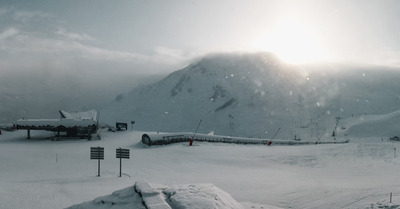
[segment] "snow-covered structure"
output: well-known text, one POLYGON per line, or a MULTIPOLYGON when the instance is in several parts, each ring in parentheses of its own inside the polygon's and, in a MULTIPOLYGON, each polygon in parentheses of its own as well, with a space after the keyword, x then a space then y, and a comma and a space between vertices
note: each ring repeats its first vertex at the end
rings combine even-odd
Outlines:
POLYGON ((310 140, 294 140, 274 139, 256 138, 236 137, 215 135, 203 134, 196 134, 189 132, 166 133, 164 132, 147 132, 142 135, 142 143, 143 143, 149 146, 158 145, 164 145, 173 143, 188 142, 191 140, 195 141, 204 142, 217 142, 224 143, 247 144, 282 145, 298 145, 321 144, 338 144, 347 143, 350 141, 347 139, 335 139, 329 138, 310 140))
POLYGON ((60 137, 63 132, 63 136, 74 137, 86 137, 90 139, 92 134, 97 132, 98 128, 98 111, 92 110, 84 112, 80 112, 70 113, 63 110, 59 110, 61 117, 60 119, 20 119, 16 121, 16 128, 18 129, 27 130, 27 138, 30 139, 30 130, 43 130, 55 132, 57 133, 57 137, 60 137))

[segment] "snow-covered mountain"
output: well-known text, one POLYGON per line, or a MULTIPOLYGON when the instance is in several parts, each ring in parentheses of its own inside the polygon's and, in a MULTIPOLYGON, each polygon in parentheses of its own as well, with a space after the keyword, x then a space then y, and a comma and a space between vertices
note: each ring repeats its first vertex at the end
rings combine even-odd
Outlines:
POLYGON ((336 65, 295 67, 285 64, 271 54, 263 53, 256 54, 216 54, 207 56, 182 69, 171 74, 159 82, 143 87, 135 89, 126 95, 120 95, 115 103, 102 111, 102 121, 112 124, 117 121, 135 121, 134 128, 141 130, 166 131, 194 131, 200 119, 203 120, 198 132, 207 133, 212 131, 216 134, 225 135, 255 137, 272 137, 277 130, 282 128, 276 138, 292 138, 296 137, 307 138, 318 137, 324 134, 328 137, 334 129, 337 117, 343 119, 367 115, 388 114, 400 109, 400 86, 398 80, 400 76, 400 71, 385 69, 350 68, 336 65))

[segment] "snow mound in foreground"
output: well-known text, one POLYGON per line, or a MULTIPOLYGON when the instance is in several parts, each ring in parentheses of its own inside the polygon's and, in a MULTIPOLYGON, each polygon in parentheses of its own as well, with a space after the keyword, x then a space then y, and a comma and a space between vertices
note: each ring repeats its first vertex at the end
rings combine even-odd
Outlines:
POLYGON ((129 209, 135 208, 136 209, 146 209, 146 207, 142 204, 142 200, 138 193, 135 192, 134 186, 131 186, 124 189, 116 191, 109 195, 100 197, 97 198, 92 201, 90 201, 68 207, 67 209, 106 209, 110 208, 129 209))
POLYGON ((167 202, 169 202, 171 207, 175 209, 201 209, 205 208, 228 209, 243 209, 242 205, 233 199, 231 195, 211 184, 190 184, 186 185, 181 185, 173 186, 166 188, 163 192, 167 197, 167 202))
MULTIPOLYGON (((165 198, 165 202, 173 209, 203 209, 207 208, 222 209, 245 209, 240 203, 233 199, 231 195, 215 186, 212 184, 188 184, 186 185, 176 185, 168 187, 155 189, 161 197, 165 198)), ((135 186, 131 186, 124 189, 116 191, 109 195, 96 198, 97 199, 72 206, 66 209, 107 209, 109 208, 130 209, 134 208, 139 209, 146 209, 143 203, 146 197, 136 193, 135 186)), ((267 206, 255 207, 254 203, 247 203, 245 208, 271 208, 267 206)), ((270 207, 275 208, 277 207, 270 207)))

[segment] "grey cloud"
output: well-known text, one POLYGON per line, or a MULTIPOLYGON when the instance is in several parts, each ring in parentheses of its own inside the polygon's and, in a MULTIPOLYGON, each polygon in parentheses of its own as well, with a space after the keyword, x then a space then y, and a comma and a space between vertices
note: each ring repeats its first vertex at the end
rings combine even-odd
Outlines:
POLYGON ((16 20, 25 23, 29 21, 40 19, 48 19, 53 17, 53 15, 39 11, 15 11, 13 16, 14 20, 16 20))
POLYGON ((50 114, 57 113, 57 109, 78 110, 82 108, 96 108, 111 101, 119 94, 128 92, 138 85, 153 81, 151 79, 143 79, 155 72, 165 72, 165 70, 175 70, 182 65, 184 59, 179 51, 160 47, 149 54, 143 54, 101 47, 101 43, 88 35, 70 32, 66 29, 61 28, 54 34, 30 31, 14 27, 10 27, 0 32, 0 98, 3 98, 0 107, 1 123, 10 122, 22 117, 54 117, 50 114))
POLYGON ((1 41, 8 38, 13 36, 17 34, 18 34, 18 30, 14 28, 10 28, 6 30, 4 30, 4 31, 0 33, 0 41, 1 41))
MULTIPOLYGON (((175 64, 183 59, 180 55, 172 54, 164 50, 164 52, 157 51, 148 55, 131 52, 108 49, 86 44, 79 40, 83 39, 87 40, 88 38, 82 35, 74 34, 74 41, 67 38, 58 39, 38 36, 34 33, 30 33, 18 30, 14 28, 10 28, 0 33, 0 41, 7 38, 9 40, 0 42, 0 52, 5 54, 1 60, 10 66, 26 66, 24 67, 35 66, 38 60, 45 60, 46 64, 51 66, 52 62, 56 67, 60 67, 60 64, 64 63, 65 67, 78 64, 77 61, 92 62, 98 61, 103 62, 111 62, 120 65, 133 66, 138 65, 143 66, 147 65, 150 67, 156 65, 162 66, 175 64)), ((71 34, 59 30, 59 33, 66 34, 66 36, 71 36, 71 34)))
POLYGON ((0 8, 0 16, 5 15, 8 11, 8 10, 4 8, 0 8))
POLYGON ((70 40, 83 41, 93 41, 97 40, 95 38, 90 36, 86 34, 82 34, 76 33, 67 32, 65 28, 61 27, 58 27, 57 31, 55 32, 56 34, 66 38, 70 40))

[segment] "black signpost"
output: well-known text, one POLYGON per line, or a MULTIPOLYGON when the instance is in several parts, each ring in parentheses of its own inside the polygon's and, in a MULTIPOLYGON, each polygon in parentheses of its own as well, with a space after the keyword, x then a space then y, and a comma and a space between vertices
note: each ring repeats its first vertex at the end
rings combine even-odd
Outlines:
POLYGON ((122 175, 122 158, 127 159, 129 159, 130 151, 129 149, 125 149, 119 148, 117 149, 116 150, 116 158, 119 158, 120 160, 120 173, 119 177, 123 176, 122 175))
POLYGON ((90 152, 90 159, 97 159, 98 161, 98 176, 100 176, 100 160, 104 160, 104 147, 91 147, 90 152))
POLYGON ((132 127, 132 132, 133 130, 133 124, 135 124, 135 121, 131 121, 132 127))

